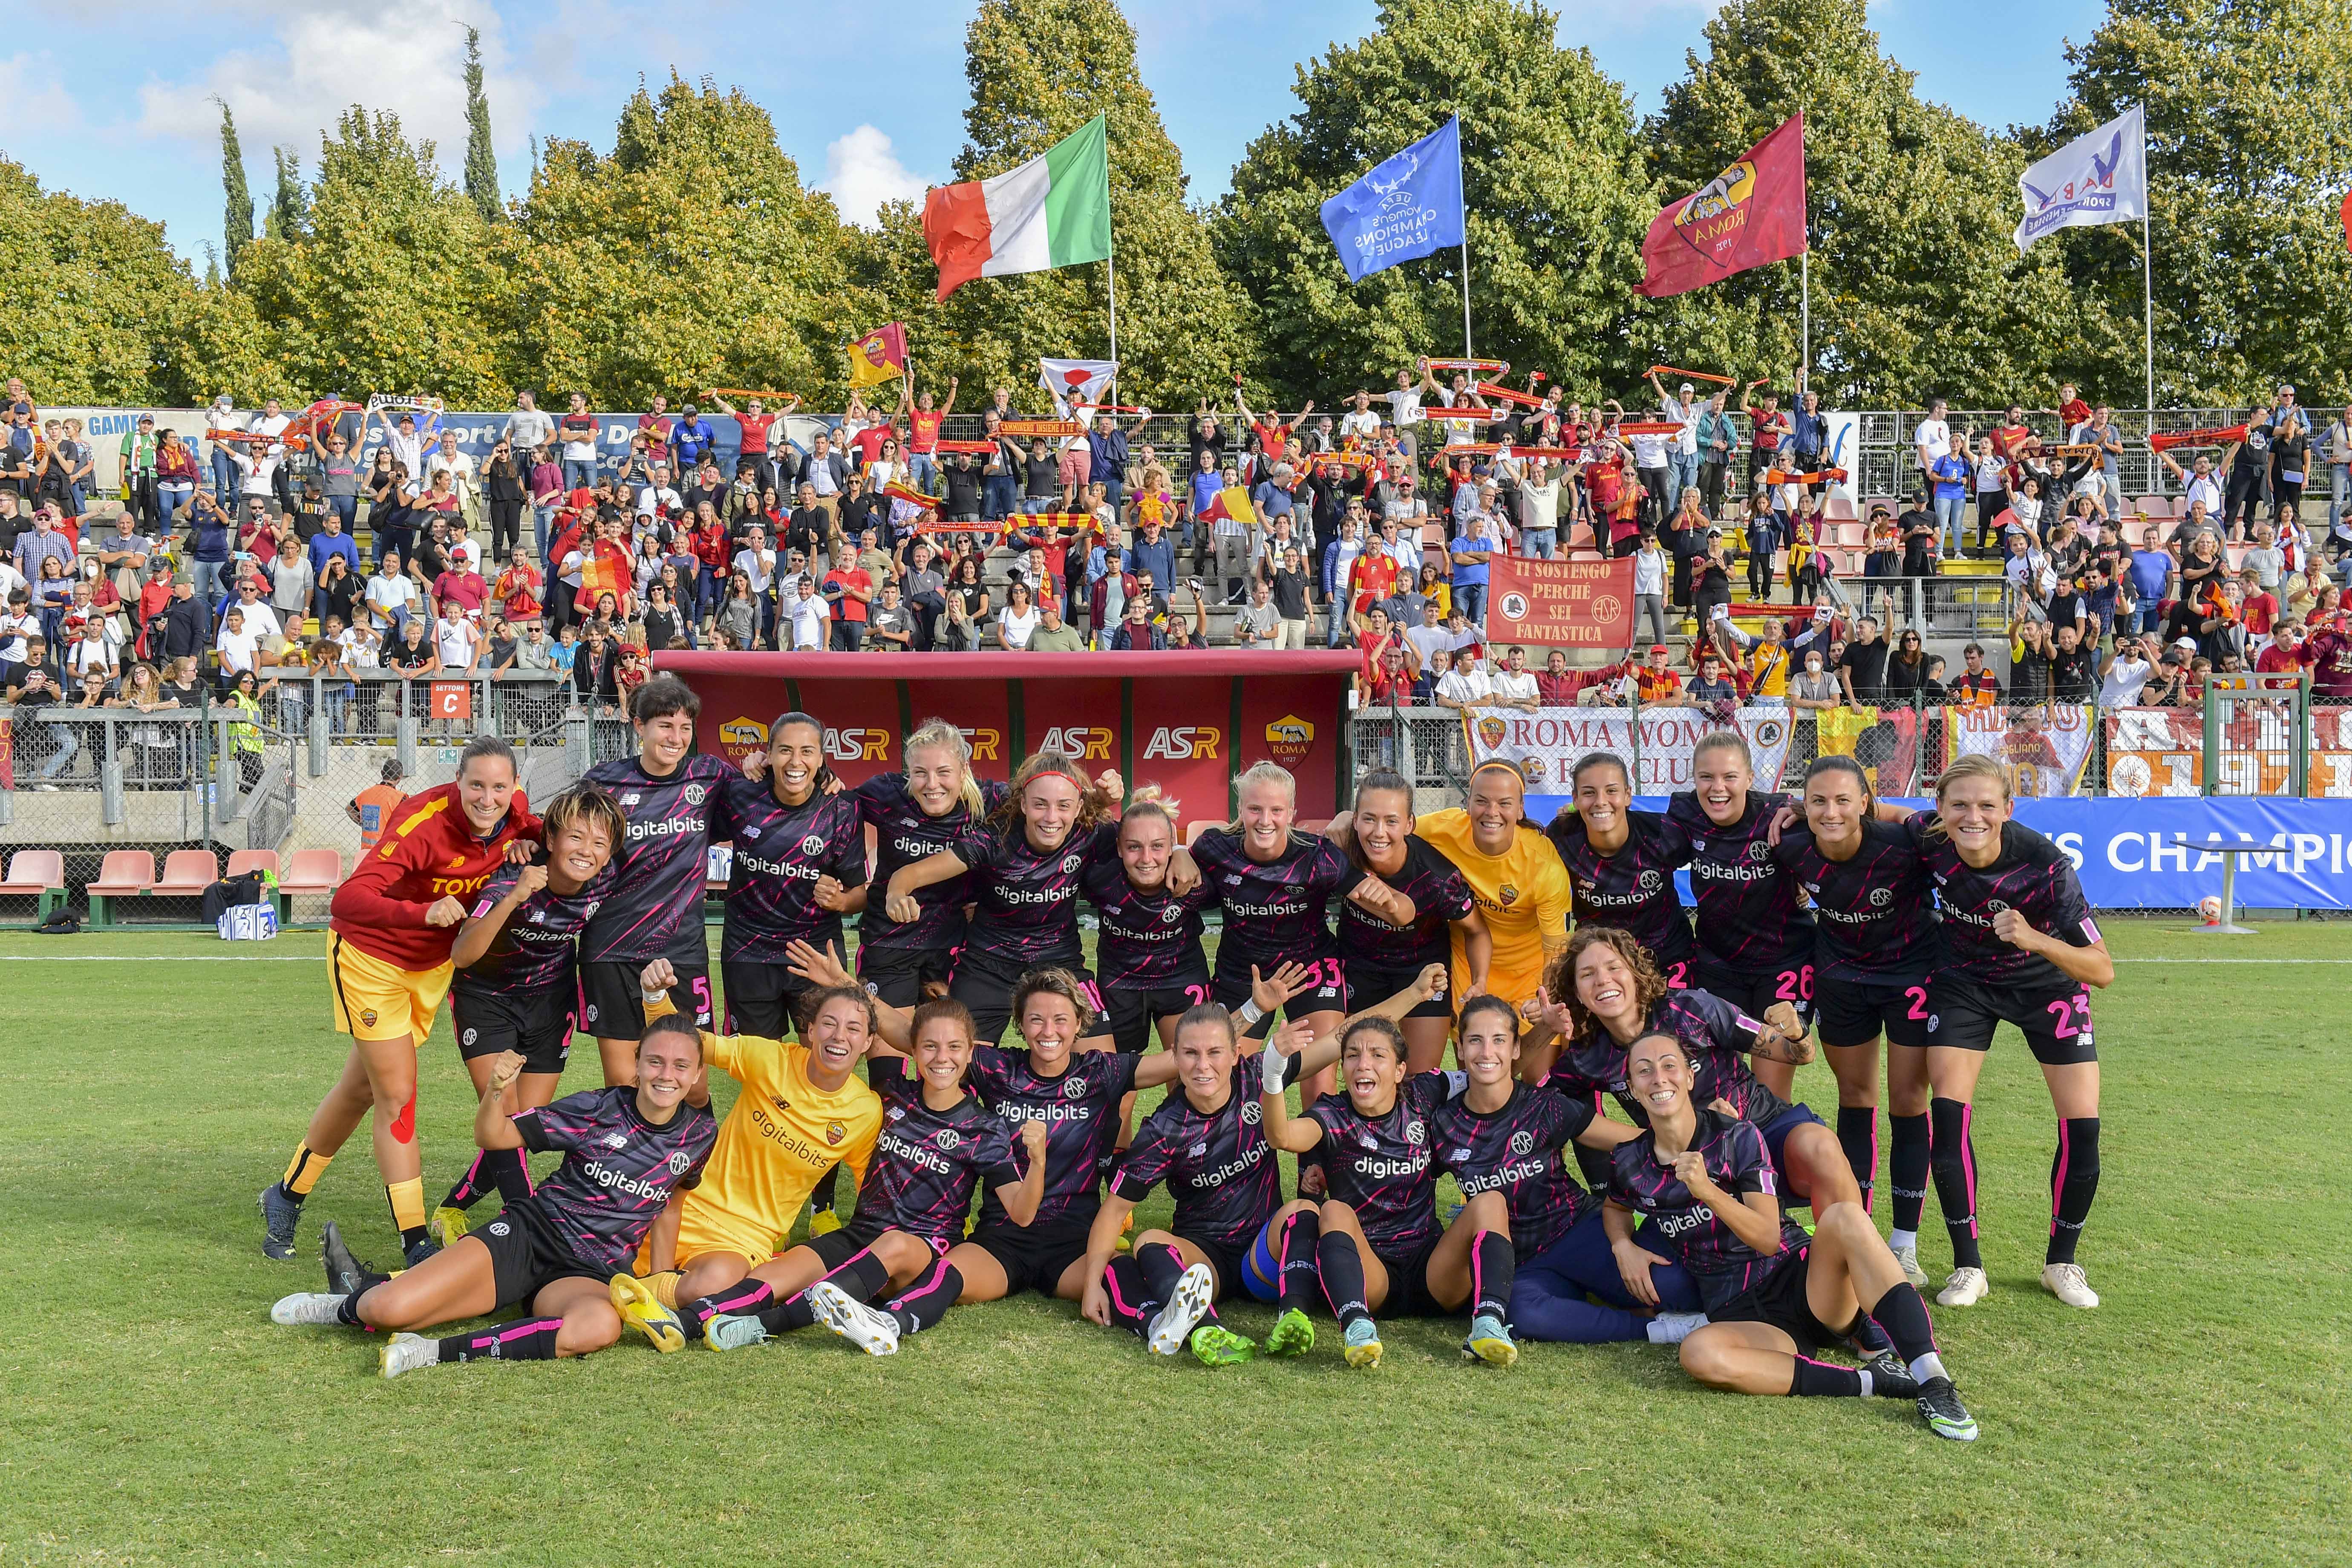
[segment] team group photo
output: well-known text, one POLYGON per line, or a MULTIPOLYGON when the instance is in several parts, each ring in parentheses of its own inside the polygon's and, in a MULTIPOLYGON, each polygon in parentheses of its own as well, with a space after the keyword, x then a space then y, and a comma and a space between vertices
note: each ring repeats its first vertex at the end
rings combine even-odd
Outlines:
POLYGON ((2352 110, 2339 16, 2289 0, 2241 12, 2103 0, 1937 18, 1841 0, 1738 0, 1602 19, 1527 1, 970 0, 835 14, 520 9, 484 0, 247 15, 190 0, 137 27, 46 13, 0 48, 20 121, 0 151, 0 958, 13 1331, 0 1335, 0 1561, 15 1563, 753 1562, 2305 1564, 2343 1555, 2351 1213, 2325 1191, 2352 1085, 2332 1024, 2352 952, 2352 110))

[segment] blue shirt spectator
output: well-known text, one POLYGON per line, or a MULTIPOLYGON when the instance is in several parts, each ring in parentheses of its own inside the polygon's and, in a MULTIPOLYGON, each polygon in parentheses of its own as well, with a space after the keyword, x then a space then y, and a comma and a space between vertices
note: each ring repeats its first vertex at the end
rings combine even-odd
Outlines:
POLYGON ((1224 489, 1224 480, 1221 474, 1213 470, 1196 470, 1190 479, 1191 512, 1197 516, 1224 489))
POLYGON ((64 534, 54 531, 44 513, 37 513, 34 529, 18 536, 13 552, 14 566, 28 582, 38 583, 41 564, 45 559, 57 559, 61 563, 68 579, 72 578, 76 553, 74 546, 64 534))
POLYGON ((1488 581, 1488 562, 1495 545, 1483 526, 1483 518, 1472 520, 1450 543, 1449 552, 1452 558, 1451 581, 1454 587, 1474 586, 1484 588, 1488 581), (1465 562, 1465 554, 1472 558, 1465 562))
POLYGON ((360 560, 355 541, 352 536, 339 531, 330 532, 323 531, 310 539, 308 550, 309 558, 314 574, 322 574, 327 561, 338 557, 343 558, 349 570, 357 574, 360 570, 360 560))
POLYGON ((1149 573, 1158 590, 1164 593, 1171 589, 1176 580, 1175 544, 1164 530, 1150 527, 1138 530, 1127 552, 1127 569, 1139 576, 1149 573))
POLYGON ((715 444, 715 431, 710 424, 697 414, 693 405, 688 405, 681 417, 674 422, 668 438, 677 463, 677 472, 683 473, 689 468, 699 463, 715 444))
POLYGON ((1948 453, 1935 460, 1930 470, 1935 479, 1935 500, 1941 501, 1958 500, 1964 497, 1969 474, 1969 464, 1956 454, 1948 453))

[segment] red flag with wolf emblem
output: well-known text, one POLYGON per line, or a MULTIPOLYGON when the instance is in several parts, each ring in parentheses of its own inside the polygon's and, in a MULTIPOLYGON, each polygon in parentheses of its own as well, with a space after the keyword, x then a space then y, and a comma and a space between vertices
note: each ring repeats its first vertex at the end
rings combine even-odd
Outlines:
POLYGON ((1738 272, 1805 253, 1807 204, 1802 113, 1791 117, 1699 191, 1664 208, 1650 225, 1643 245, 1645 276, 1638 292, 1652 298, 1669 298, 1717 281, 1738 272))

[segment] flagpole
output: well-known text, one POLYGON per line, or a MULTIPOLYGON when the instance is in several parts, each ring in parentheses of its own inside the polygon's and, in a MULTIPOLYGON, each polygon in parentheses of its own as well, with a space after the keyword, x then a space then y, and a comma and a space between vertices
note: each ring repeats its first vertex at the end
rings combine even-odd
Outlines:
POLYGON ((1464 178, 1457 114, 1455 118, 1456 187, 1462 197, 1462 283, 1465 331, 1465 359, 1475 358, 1472 334, 1470 295, 1470 267, 1467 245, 1466 187, 1464 178))
POLYGON ((1801 332, 1802 368, 1797 389, 1801 406, 1802 395, 1810 386, 1810 246, 1801 255, 1801 332))
POLYGON ((2144 102, 2142 108, 2142 154, 2140 167, 2143 205, 2144 300, 2144 345, 2147 406, 2152 419, 2154 411, 2153 374, 2152 261, 2152 184, 2148 175, 2144 102))
POLYGON ((1116 276, 1114 257, 1107 254, 1105 258, 1108 270, 1109 322, 1109 346, 1108 356, 1114 365, 1109 386, 1115 390, 1118 359, 1116 317, 1116 276))

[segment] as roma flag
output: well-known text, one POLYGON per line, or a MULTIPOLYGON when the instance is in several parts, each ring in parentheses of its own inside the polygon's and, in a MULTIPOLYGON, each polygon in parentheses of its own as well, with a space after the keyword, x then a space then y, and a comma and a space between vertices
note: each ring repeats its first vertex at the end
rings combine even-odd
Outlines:
POLYGON ((904 324, 895 322, 860 336, 848 346, 848 384, 853 389, 877 384, 903 375, 908 354, 904 324))
POLYGON ((1649 227, 1643 245, 1645 276, 1638 292, 1654 299, 1679 295, 1748 269, 1805 253, 1807 199, 1801 112, 1790 118, 1698 192, 1661 210, 1649 227))

